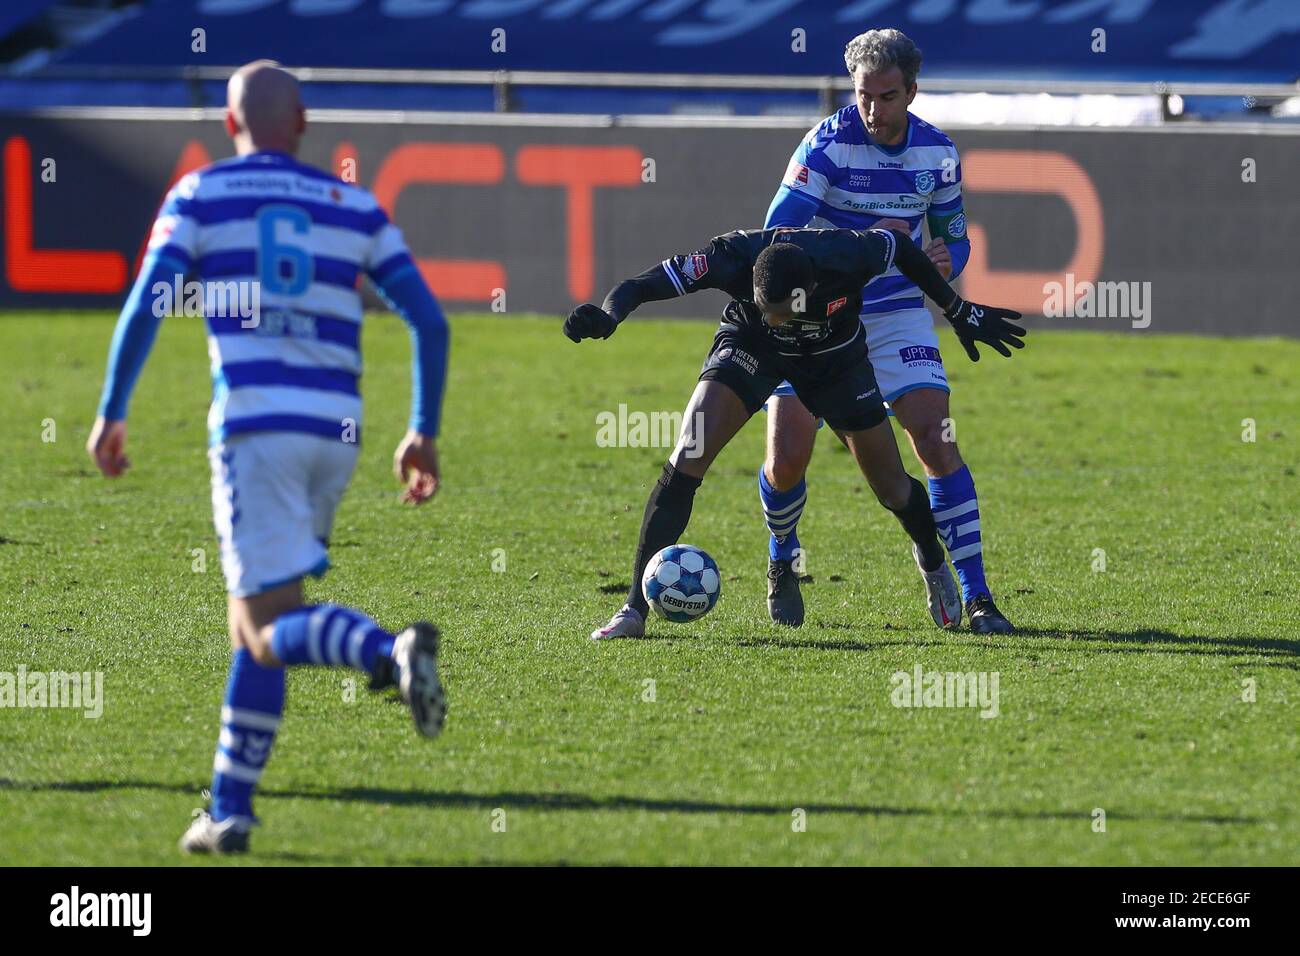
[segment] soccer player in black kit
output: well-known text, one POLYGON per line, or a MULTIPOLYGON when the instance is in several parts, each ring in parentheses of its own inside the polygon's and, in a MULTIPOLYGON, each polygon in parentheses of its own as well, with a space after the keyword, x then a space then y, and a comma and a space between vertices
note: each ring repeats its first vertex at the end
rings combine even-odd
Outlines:
POLYGON ((859 314, 863 286, 894 264, 942 309, 969 354, 977 355, 974 342, 983 342, 1009 357, 1008 346, 1022 349, 1025 329, 1011 323, 1020 313, 963 301, 927 258, 904 233, 890 230, 806 229, 738 230, 716 238, 702 251, 672 258, 613 287, 601 307, 587 303, 572 310, 563 331, 574 343, 586 338, 606 338, 639 305, 713 288, 731 295, 685 415, 682 434, 646 504, 627 602, 592 638, 643 637, 648 606, 641 592, 641 579, 650 557, 679 540, 688 523, 695 493, 714 458, 784 379, 810 411, 827 423, 853 455, 879 502, 895 514, 913 542, 914 556, 926 582, 927 600, 960 606, 960 595, 946 562, 924 486, 905 472, 868 355, 859 314))

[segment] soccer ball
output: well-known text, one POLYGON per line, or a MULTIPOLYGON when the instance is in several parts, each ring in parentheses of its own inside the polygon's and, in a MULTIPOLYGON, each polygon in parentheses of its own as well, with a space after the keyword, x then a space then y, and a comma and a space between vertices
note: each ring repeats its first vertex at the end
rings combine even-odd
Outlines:
POLYGON ((689 545, 672 545, 658 552, 648 563, 642 581, 642 591, 648 603, 658 616, 677 623, 683 623, 699 619, 714 607, 720 594, 720 577, 716 563, 706 552, 689 545))

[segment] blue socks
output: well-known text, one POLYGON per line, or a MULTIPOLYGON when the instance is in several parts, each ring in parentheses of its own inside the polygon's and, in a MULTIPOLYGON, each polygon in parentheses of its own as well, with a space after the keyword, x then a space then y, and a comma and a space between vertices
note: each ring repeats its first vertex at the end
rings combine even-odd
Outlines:
POLYGON ((241 648, 233 654, 221 717, 221 731, 214 763, 211 813, 214 820, 220 821, 232 816, 252 817, 252 792, 262 773, 281 718, 285 695, 285 669, 259 666, 247 649, 241 648))
POLYGON ((221 731, 214 763, 211 816, 218 822, 233 816, 252 818, 252 794, 268 758, 283 711, 287 667, 297 665, 349 666, 372 673, 380 656, 390 656, 396 638, 358 610, 327 604, 299 608, 275 619, 271 649, 286 667, 262 667, 247 649, 241 647, 233 654, 221 719, 221 731))
MULTIPOLYGON (((958 471, 945 477, 928 479, 930 505, 940 536, 947 548, 962 588, 964 602, 989 592, 984 573, 978 504, 974 482, 968 467, 964 465, 958 471)), ((770 532, 769 555, 772 560, 792 560, 796 549, 800 547, 796 531, 807 497, 806 480, 801 480, 797 486, 785 492, 774 490, 761 467, 758 474, 758 487, 766 524, 770 532)))
POLYGON ((984 574, 979 514, 975 486, 968 467, 963 465, 961 469, 945 477, 928 479, 930 504, 939 533, 948 550, 962 588, 963 598, 967 602, 980 595, 989 593, 984 574))
POLYGON ((345 666, 373 673, 377 657, 391 655, 395 637, 382 629, 368 616, 358 610, 329 604, 302 607, 276 618, 271 646, 274 653, 286 666, 301 665, 345 666))
POLYGON ((769 553, 771 560, 793 560, 794 552, 800 547, 796 529, 806 502, 806 480, 802 479, 794 488, 784 492, 775 490, 766 478, 764 468, 760 467, 758 475, 759 496, 762 504, 765 521, 770 532, 769 553))

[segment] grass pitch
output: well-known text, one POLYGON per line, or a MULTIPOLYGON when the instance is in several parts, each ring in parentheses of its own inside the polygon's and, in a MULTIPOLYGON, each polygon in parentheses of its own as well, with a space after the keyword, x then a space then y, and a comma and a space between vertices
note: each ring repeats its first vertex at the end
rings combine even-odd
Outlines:
MULTIPOLYGON (((256 805, 263 822, 243 863, 910 864, 1289 864, 1300 850, 1297 518, 1300 502, 1300 342, 1034 331, 1024 352, 971 365, 947 336, 958 440, 978 482, 990 584, 1021 633, 996 639, 941 633, 930 624, 905 539, 830 436, 820 436, 801 533, 809 558, 808 623, 796 632, 769 624, 764 607, 765 536, 754 485, 762 450, 762 415, 741 433, 703 484, 686 540, 710 550, 723 570, 723 599, 710 617, 689 627, 655 623, 651 640, 594 645, 586 636, 621 602, 644 502, 667 450, 597 446, 597 412, 681 410, 714 325, 634 319, 607 342, 568 343, 555 319, 456 316, 442 449, 445 489, 429 507, 401 508, 388 464, 407 417, 409 344, 396 318, 372 316, 364 333, 366 417, 360 469, 338 515, 331 552, 336 568, 308 594, 362 607, 391 629, 426 615, 444 628, 450 720, 439 741, 417 739, 405 709, 345 670, 295 669, 283 724, 256 805), (975 708, 895 708, 891 674, 922 670, 999 674, 999 716, 984 720, 975 708)), ((174 845, 209 778, 228 657, 223 589, 210 515, 204 422, 209 391, 201 329, 189 319, 166 322, 131 406, 129 476, 106 482, 81 450, 96 403, 112 315, 5 315, 0 370, 0 592, 0 671, 103 671, 103 717, 56 709, 0 709, 0 864, 167 864, 183 862, 174 845)))

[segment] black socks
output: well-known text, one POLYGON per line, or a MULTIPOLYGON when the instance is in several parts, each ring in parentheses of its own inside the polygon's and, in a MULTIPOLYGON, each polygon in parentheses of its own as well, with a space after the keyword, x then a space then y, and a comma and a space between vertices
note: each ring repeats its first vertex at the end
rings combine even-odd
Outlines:
POLYGON ((904 508, 893 512, 912 541, 918 545, 925 571, 933 571, 945 562, 945 552, 939 539, 928 495, 924 485, 909 475, 911 493, 908 501, 904 508))
MULTIPOLYGON (((677 542, 686 529, 692 511, 694 495, 702 480, 676 471, 671 464, 666 464, 647 501, 634 562, 633 573, 627 603, 644 617, 648 611, 648 605, 642 593, 641 578, 650 559, 659 551, 677 542)), ((934 524, 931 518, 930 529, 934 535, 934 524)), ((925 512, 929 515, 928 498, 925 512)))

